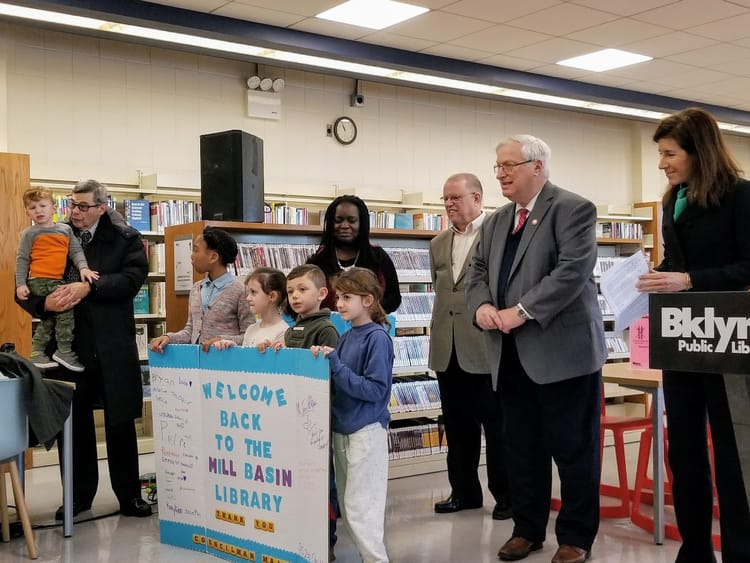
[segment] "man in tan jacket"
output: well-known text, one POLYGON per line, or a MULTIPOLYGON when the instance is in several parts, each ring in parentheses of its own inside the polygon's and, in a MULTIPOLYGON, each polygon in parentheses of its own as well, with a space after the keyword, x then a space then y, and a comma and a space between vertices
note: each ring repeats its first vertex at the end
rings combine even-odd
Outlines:
POLYGON ((493 391, 484 335, 473 323, 467 311, 464 286, 465 274, 477 245, 477 236, 485 215, 482 211, 482 185, 474 174, 463 173, 453 175, 446 180, 442 197, 452 228, 436 236, 430 243, 430 263, 435 300, 432 315, 429 360, 429 367, 437 372, 445 429, 448 443, 447 468, 452 491, 449 498, 435 504, 435 513, 448 513, 483 506, 482 488, 478 475, 482 426, 485 433, 488 486, 496 502, 492 515, 494 519, 508 519, 511 515, 508 494, 508 483, 501 441, 502 421, 498 403, 493 391))

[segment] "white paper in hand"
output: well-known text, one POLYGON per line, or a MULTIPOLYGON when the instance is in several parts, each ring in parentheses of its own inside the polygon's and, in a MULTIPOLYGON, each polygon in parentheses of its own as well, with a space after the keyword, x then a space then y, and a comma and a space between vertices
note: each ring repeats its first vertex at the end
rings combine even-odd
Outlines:
POLYGON ((639 292, 636 287, 639 277, 649 272, 648 261, 641 250, 626 259, 619 262, 602 274, 600 282, 601 292, 609 304, 615 316, 615 331, 622 331, 648 313, 648 294, 639 292))

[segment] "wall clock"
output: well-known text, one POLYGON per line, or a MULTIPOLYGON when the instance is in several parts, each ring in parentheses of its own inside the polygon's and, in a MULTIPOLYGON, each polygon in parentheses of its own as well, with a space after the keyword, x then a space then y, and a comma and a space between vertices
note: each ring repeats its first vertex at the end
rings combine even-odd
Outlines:
POLYGON ((333 135, 338 142, 344 145, 352 144, 357 139, 357 126, 351 117, 343 116, 336 119, 333 125, 333 135))

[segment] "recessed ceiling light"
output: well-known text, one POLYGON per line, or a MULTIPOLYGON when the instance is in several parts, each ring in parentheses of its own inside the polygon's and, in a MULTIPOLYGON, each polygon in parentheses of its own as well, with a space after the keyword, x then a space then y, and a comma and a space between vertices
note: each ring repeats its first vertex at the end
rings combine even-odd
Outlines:
POLYGON ((597 72, 600 72, 652 60, 652 57, 615 49, 605 49, 591 53, 559 61, 555 64, 597 72))
POLYGON ((380 30, 404 21, 429 11, 429 9, 414 5, 390 0, 350 0, 316 15, 319 18, 364 27, 371 29, 380 30))

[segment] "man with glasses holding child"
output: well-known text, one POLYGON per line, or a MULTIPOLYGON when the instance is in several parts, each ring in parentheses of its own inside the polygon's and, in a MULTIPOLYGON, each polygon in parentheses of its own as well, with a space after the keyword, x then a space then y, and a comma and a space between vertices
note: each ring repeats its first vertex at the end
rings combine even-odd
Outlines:
MULTIPOLYGON (((140 233, 126 224, 120 214, 108 208, 107 188, 93 179, 76 183, 69 200, 70 210, 69 222, 84 251, 90 268, 99 273, 99 279, 93 282, 79 281, 75 268, 66 268, 66 280, 70 281, 47 296, 17 302, 34 316, 39 318, 74 308, 75 318, 74 350, 86 370, 81 374, 61 369, 52 376, 73 381, 76 385, 73 403, 73 516, 91 508, 98 485, 97 447, 93 412, 94 408, 103 408, 110 480, 122 515, 141 517, 152 515, 151 507, 141 497, 135 419, 141 417, 143 401, 140 367, 135 340, 133 299, 147 278, 148 264, 140 233)), ((63 511, 61 506, 55 516, 62 521, 63 511)))

